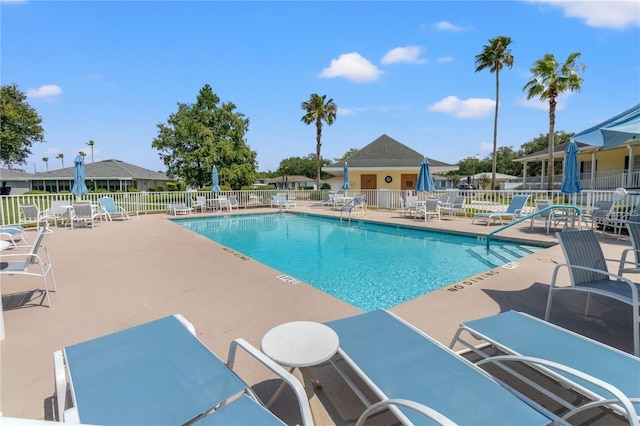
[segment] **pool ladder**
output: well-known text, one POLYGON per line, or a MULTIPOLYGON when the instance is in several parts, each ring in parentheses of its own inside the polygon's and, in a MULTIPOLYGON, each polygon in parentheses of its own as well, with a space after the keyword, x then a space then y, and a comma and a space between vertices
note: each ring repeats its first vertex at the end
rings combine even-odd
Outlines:
POLYGON ((348 201, 341 207, 340 220, 342 221, 344 212, 348 212, 348 216, 349 222, 351 219, 351 214, 356 208, 361 207, 366 217, 366 197, 361 195, 362 196, 357 196, 352 199, 348 201))

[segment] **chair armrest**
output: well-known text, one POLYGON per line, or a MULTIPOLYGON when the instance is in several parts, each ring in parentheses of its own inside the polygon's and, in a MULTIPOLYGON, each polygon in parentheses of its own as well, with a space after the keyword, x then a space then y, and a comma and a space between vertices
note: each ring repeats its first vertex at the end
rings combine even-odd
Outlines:
POLYGON ((306 395, 306 391, 298 379, 270 358, 242 338, 237 338, 231 342, 229 350, 227 365, 232 371, 236 354, 238 348, 242 349, 249 355, 259 362, 265 367, 278 376, 293 390, 297 399, 302 419, 303 425, 314 425, 313 418, 308 400, 306 395))
POLYGON ((368 407, 360 416, 357 421, 356 426, 363 426, 368 417, 381 411, 389 408, 389 406, 402 406, 413 410, 436 422, 436 424, 444 426, 454 426, 457 424, 442 414, 431 408, 415 401, 404 399, 387 399, 378 402, 368 407))
POLYGON ((632 298, 637 305, 638 301, 638 285, 632 281, 622 276, 608 271, 595 268, 586 267, 582 266, 565 264, 560 264, 555 267, 552 275, 551 286, 552 288, 555 287, 555 282, 557 278, 557 274, 559 270, 563 267, 570 269, 576 269, 594 272, 609 276, 610 278, 614 278, 616 281, 621 282, 626 284, 630 287, 632 298))

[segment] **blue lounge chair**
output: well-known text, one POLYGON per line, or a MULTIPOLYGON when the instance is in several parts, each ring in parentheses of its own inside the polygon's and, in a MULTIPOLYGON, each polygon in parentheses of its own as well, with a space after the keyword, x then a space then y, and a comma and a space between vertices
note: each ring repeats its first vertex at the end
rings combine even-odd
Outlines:
MULTIPOLYGON (((557 369, 547 368, 543 370, 545 374, 555 378, 593 400, 595 405, 605 405, 614 404, 613 409, 630 418, 630 424, 638 424, 638 413, 640 413, 640 358, 631 355, 526 314, 513 311, 509 311, 492 316, 462 323, 452 342, 451 348, 458 342, 487 360, 488 354, 480 349, 482 345, 478 346, 478 341, 490 343, 504 353, 513 355, 540 358, 573 368, 613 386, 635 404, 635 417, 632 406, 622 404, 618 399, 607 390, 582 377, 568 374, 557 369), (465 340, 467 332, 474 338, 473 344, 465 340)), ((571 410, 577 409, 572 403, 542 389, 541 391, 571 410)), ((523 377, 524 382, 537 389, 537 385, 523 377)))
MULTIPOLYGON (((362 380, 382 401, 407 400, 429 407, 457 424, 492 425, 547 425, 555 418, 552 414, 539 411, 505 388, 483 371, 457 354, 389 312, 382 310, 325 323, 338 333, 340 342, 339 355, 362 380)), ((416 411, 399 405, 391 410, 404 424, 425 424, 425 418, 416 411)), ((367 407, 372 405, 344 371, 340 359, 332 362, 367 407)))
POLYGON ((272 195, 272 200, 271 205, 272 207, 285 208, 295 207, 296 205, 295 201, 286 199, 286 198, 280 195, 272 195))
POLYGON ((513 220, 521 216, 524 208, 530 196, 525 194, 517 194, 519 195, 514 195, 506 211, 500 212, 484 212, 475 214, 472 220, 474 224, 476 219, 481 219, 485 222, 487 226, 494 221, 499 220, 500 224, 504 224, 504 219, 513 220))
POLYGON ((114 217, 118 217, 124 220, 129 220, 131 215, 138 217, 138 211, 130 212, 121 207, 116 205, 114 199, 111 197, 103 197, 98 200, 104 213, 109 221, 113 220, 114 217))
POLYGON ((54 353, 54 367, 58 420, 86 424, 180 424, 191 423, 232 425, 237 424, 285 424, 264 407, 252 390, 232 369, 237 349, 241 349, 288 383, 296 395, 304 424, 312 424, 312 417, 304 389, 297 379, 244 340, 236 339, 230 347, 228 364, 224 363, 197 338, 193 326, 180 315, 166 317, 71 346, 54 353), (67 394, 71 394, 71 401, 66 401, 67 394))
POLYGON ((607 261, 616 261, 612 259, 606 259, 594 230, 567 230, 555 233, 564 254, 566 263, 555 266, 552 276, 545 315, 545 320, 549 320, 554 294, 560 291, 586 293, 587 297, 585 307, 584 316, 588 315, 591 298, 593 294, 608 297, 630 305, 632 313, 632 324, 634 347, 634 354, 640 357, 640 284, 632 281, 627 278, 608 271, 607 261), (570 278, 570 286, 557 286, 558 273, 565 267, 570 278))
POLYGON ((28 245, 28 240, 24 232, 24 228, 19 225, 12 225, 8 226, 0 226, 0 237, 6 237, 14 247, 19 245, 16 240, 20 241, 20 245, 28 245))

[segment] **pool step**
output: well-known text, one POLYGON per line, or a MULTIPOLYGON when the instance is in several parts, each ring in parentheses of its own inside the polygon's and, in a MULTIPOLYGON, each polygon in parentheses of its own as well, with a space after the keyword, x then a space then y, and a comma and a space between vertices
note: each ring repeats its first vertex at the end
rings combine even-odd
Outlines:
POLYGON ((530 246, 512 244, 514 245, 493 246, 487 251, 486 247, 474 247, 467 250, 470 254, 486 263, 491 267, 497 267, 517 260, 524 256, 531 254, 539 250, 541 248, 530 246))

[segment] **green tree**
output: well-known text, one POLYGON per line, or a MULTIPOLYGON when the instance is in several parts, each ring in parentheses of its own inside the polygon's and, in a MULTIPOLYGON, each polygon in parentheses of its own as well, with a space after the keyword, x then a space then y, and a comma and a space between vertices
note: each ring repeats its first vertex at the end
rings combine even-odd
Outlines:
POLYGON ((340 157, 333 160, 334 163, 342 163, 346 161, 352 156, 360 150, 356 148, 350 148, 344 155, 340 157))
POLYGON ((87 145, 90 146, 91 150, 91 161, 93 164, 94 160, 94 148, 95 142, 93 140, 89 140, 91 141, 87 142, 87 145))
POLYGON ((520 176, 522 173, 522 164, 513 160, 519 158, 519 153, 515 151, 510 147, 499 147, 496 155, 497 161, 497 169, 498 173, 500 173, 515 176, 520 176))
POLYGON ((547 182, 547 190, 551 191, 553 187, 554 164, 553 155, 554 141, 555 113, 557 105, 557 97, 564 92, 580 92, 583 80, 578 73, 579 69, 586 70, 585 64, 576 64, 581 55, 578 51, 569 55, 565 63, 558 63, 554 55, 547 53, 540 59, 536 61, 530 71, 532 75, 532 79, 525 84, 523 90, 527 92, 527 99, 538 98, 541 100, 548 100, 549 106, 549 116, 547 182))
POLYGON ((13 164, 27 164, 26 160, 31 153, 31 146, 36 142, 44 142, 44 129, 42 125, 42 119, 37 113, 26 101, 26 95, 18 89, 16 84, 2 85, 0 89, 0 160, 9 167, 13 164))
POLYGON ((302 102, 301 107, 306 112, 300 120, 308 125, 311 124, 316 124, 316 187, 320 189, 321 155, 321 142, 323 122, 325 122, 328 126, 332 125, 336 118, 338 108, 332 99, 326 101, 326 95, 321 96, 315 93, 310 95, 309 100, 302 102))
MULTIPOLYGON (((549 134, 541 134, 532 140, 521 145, 517 158, 524 157, 548 149, 549 134)), ((527 176, 542 176, 542 163, 536 162, 527 163, 527 176)), ((574 133, 568 133, 563 131, 555 132, 554 139, 554 146, 569 142, 574 133)), ((556 161, 554 159, 554 173, 558 174, 562 173, 562 160, 556 161)))
POLYGON ((83 157, 83 158, 86 157, 87 154, 83 151, 79 151, 78 154, 79 155, 83 157))
POLYGON ((43 156, 42 161, 45 162, 47 172, 48 170, 49 172, 48 167, 48 163, 49 159, 48 157, 44 157, 43 156))
POLYGON ((490 72, 495 73, 495 88, 496 92, 494 122, 493 143, 492 164, 491 188, 495 188, 495 176, 497 169, 497 134, 498 120, 499 98, 499 72, 505 66, 512 68, 514 60, 509 47, 512 41, 510 37, 503 36, 499 36, 489 40, 489 44, 484 46, 482 53, 475 57, 476 73, 488 68, 490 72))
POLYGON ((62 153, 58 153, 60 154, 57 154, 56 158, 61 160, 62 168, 64 168, 64 154, 62 153))
MULTIPOLYGON (((281 160, 278 168, 276 172, 276 176, 283 176, 284 174, 291 175, 299 175, 309 177, 314 177, 316 172, 316 155, 312 153, 304 157, 291 157, 281 160)), ((321 172, 321 179, 326 179, 333 176, 327 173, 321 172)), ((329 165, 331 163, 327 160, 323 159, 321 161, 321 166, 329 165)))
POLYGON ((249 119, 239 112, 235 112, 236 106, 232 102, 220 103, 220 99, 207 83, 198 93, 196 104, 178 103, 178 110, 170 115, 166 124, 157 124, 158 134, 151 146, 159 151, 159 156, 167 167, 167 175, 181 178, 189 186, 202 187, 211 183, 211 172, 213 165, 217 167, 221 184, 227 185, 234 189, 238 189, 255 182, 257 175, 256 152, 251 150, 245 139, 249 124, 249 119))

